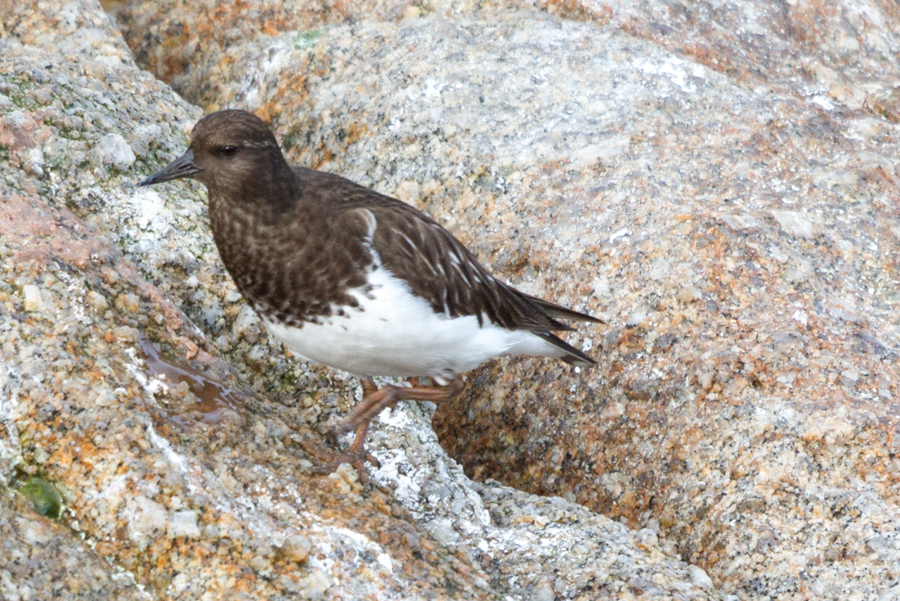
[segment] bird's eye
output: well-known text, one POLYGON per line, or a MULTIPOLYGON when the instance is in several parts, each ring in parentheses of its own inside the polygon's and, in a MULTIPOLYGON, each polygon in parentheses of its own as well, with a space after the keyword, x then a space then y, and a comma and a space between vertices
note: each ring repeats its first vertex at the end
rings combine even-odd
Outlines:
POLYGON ((237 154, 238 148, 235 146, 223 146, 220 150, 221 154, 227 158, 232 158, 237 154))

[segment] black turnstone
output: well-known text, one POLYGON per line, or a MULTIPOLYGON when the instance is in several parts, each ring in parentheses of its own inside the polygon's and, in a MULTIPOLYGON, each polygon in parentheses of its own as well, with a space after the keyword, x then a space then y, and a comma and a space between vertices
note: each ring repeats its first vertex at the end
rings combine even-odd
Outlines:
POLYGON ((332 174, 288 165, 270 128, 259 117, 241 110, 223 110, 204 117, 193 127, 189 149, 174 162, 139 183, 141 187, 188 176, 208 187, 211 228, 222 260, 241 293, 276 336, 295 353, 308 360, 361 376, 365 397, 342 422, 339 431, 356 430, 356 438, 346 454, 330 454, 331 465, 350 461, 364 478, 364 442, 370 420, 386 407, 393 407, 399 400, 438 401, 452 398, 462 389, 459 375, 496 356, 520 354, 558 358, 577 366, 591 366, 595 361, 551 333, 572 329, 559 319, 600 322, 595 318, 523 293, 494 278, 454 236, 429 217, 409 205, 332 174), (375 387, 372 376, 427 377, 437 386, 375 387))

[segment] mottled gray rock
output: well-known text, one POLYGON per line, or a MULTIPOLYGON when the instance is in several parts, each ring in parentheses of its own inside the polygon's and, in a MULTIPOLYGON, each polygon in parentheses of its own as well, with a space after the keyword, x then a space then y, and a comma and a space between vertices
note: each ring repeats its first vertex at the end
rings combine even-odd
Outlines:
POLYGON ((0 488, 0 597, 6 601, 27 601, 50 598, 64 590, 66 599, 91 601, 99 599, 120 599, 129 601, 148 598, 140 586, 124 571, 111 566, 63 526, 31 511, 23 498, 0 488))
POLYGON ((864 111, 895 123, 900 121, 900 97, 896 88, 900 77, 900 15, 894 3, 868 0, 794 0, 783 3, 754 0, 724 3, 704 0, 681 3, 651 0, 624 3, 611 0, 579 0, 574 2, 538 1, 541 8, 573 18, 617 27, 631 34, 651 41, 729 76, 736 83, 764 93, 786 93, 803 99, 827 111, 841 110, 864 111))
MULTIPOLYGON (((209 235, 200 189, 180 184, 152 190, 135 190, 132 183, 184 150, 187 130, 200 113, 131 62, 127 49, 95 2, 73 2, 60 7, 19 3, 5 12, 0 39, 0 114, 0 366, 0 483, 15 490, 29 475, 38 475, 60 492, 64 507, 52 547, 35 545, 34 527, 1 543, 19 554, 0 554, 1 591, 35 598, 128 595, 138 589, 151 598, 495 599, 631 597, 653 586, 677 598, 712 599, 683 562, 610 520, 561 500, 543 500, 496 485, 485 486, 485 500, 439 447, 420 407, 410 411, 408 423, 396 428, 403 412, 387 416, 371 447, 386 463, 373 477, 386 487, 362 488, 353 470, 342 469, 328 477, 314 474, 298 442, 318 439, 352 403, 355 381, 295 361, 267 336, 224 274, 209 235), (58 558, 71 547, 98 561, 59 567, 58 558), (572 549, 572 562, 553 555, 556 549, 572 549), (539 544, 544 531, 553 544, 539 544)), ((21 501, 0 504, 0 523, 24 524, 21 501)))
MULTIPOLYGON (((221 389, 234 386, 234 375, 181 310, 164 296, 168 293, 197 318, 219 314, 220 326, 240 313, 237 296, 217 262, 196 193, 187 193, 185 202, 164 205, 159 197, 134 195, 131 184, 141 173, 120 174, 96 149, 105 136, 146 136, 141 124, 152 119, 160 133, 140 154, 158 164, 160 147, 184 144, 184 128, 198 113, 130 61, 127 50, 96 3, 84 2, 44 14, 37 5, 21 4, 5 15, 0 64, 0 88, 11 101, 0 113, 0 160, 4 173, 0 211, 0 471, 5 493, 33 473, 42 476, 60 491, 66 507, 51 546, 18 536, 15 526, 27 518, 10 503, 0 503, 0 516, 14 526, 5 531, 0 562, 4 598, 36 598, 127 595, 130 588, 106 584, 124 572, 155 598, 259 598, 279 595, 357 598, 491 598, 494 593, 471 582, 472 566, 438 545, 380 490, 356 493, 359 504, 347 505, 346 495, 309 473, 309 462, 290 438, 312 435, 283 405, 262 409, 265 418, 230 404, 222 394, 197 401, 187 385, 167 381, 144 353, 144 336, 221 389), (301 535, 310 542, 305 562, 295 548, 288 564, 281 559, 280 544, 301 535), (68 549, 89 546, 104 560, 77 568, 68 549), (35 147, 46 157, 43 175, 22 168, 35 147), (134 265, 164 281, 174 272, 164 291, 145 280, 134 265), (415 533, 420 546, 402 546, 398 531, 415 533), (115 234, 108 238, 90 222, 114 227, 115 234), (115 241, 134 253, 133 262, 123 257, 115 241)), ((298 368, 275 375, 295 383, 310 371, 298 368)), ((254 355, 257 367, 270 349, 254 355)), ((274 347, 283 365, 291 363, 274 347)), ((331 391, 326 384, 309 390, 331 391)))
POLYGON ((484 567, 493 589, 504 592, 510 599, 629 599, 646 595, 678 599, 718 598, 709 578, 701 568, 671 560, 672 551, 663 552, 657 540, 561 498, 529 495, 492 481, 479 485, 466 478, 461 467, 441 451, 434 433, 427 428, 431 411, 423 407, 401 408, 380 418, 373 437, 381 467, 372 473, 377 482, 391 490, 401 504, 440 542, 469 554, 484 567))
MULTIPOLYGON (((229 61, 199 56, 228 76, 218 89, 217 105, 244 105, 272 120, 295 161, 344 174, 423 208, 459 235, 494 271, 528 292, 607 316, 608 330, 582 329, 568 339, 597 355, 601 364, 588 374, 536 360, 502 360, 475 372, 467 395, 438 409, 436 427, 451 451, 478 479, 494 478, 540 494, 556 494, 620 518, 702 568, 719 590, 743 598, 879 598, 899 579, 896 428, 900 415, 898 292, 897 129, 890 110, 871 110, 864 93, 890 98, 896 55, 893 11, 850 1, 833 9, 813 2, 766 8, 752 2, 732 4, 703 21, 707 4, 685 9, 682 27, 702 47, 722 49, 698 62, 666 50, 663 34, 640 39, 621 33, 627 23, 593 17, 583 24, 500 10, 449 20, 438 17, 317 27, 314 36, 289 31, 228 48, 229 61), (771 54, 755 55, 746 49, 766 50, 766 31, 819 11, 825 23, 874 23, 866 43, 854 48, 846 27, 820 30, 825 47, 805 43, 800 27, 773 41, 771 54), (728 26, 742 10, 759 10, 759 31, 738 31, 738 44, 727 45, 728 26), (835 71, 828 89, 788 60, 796 54, 835 71), (884 82, 875 78, 882 55, 886 64, 884 82)), ((448 542, 460 534, 436 518, 434 536, 448 542)), ((700 571, 691 582, 709 586, 700 571)), ((538 580, 533 594, 549 590, 538 580)))

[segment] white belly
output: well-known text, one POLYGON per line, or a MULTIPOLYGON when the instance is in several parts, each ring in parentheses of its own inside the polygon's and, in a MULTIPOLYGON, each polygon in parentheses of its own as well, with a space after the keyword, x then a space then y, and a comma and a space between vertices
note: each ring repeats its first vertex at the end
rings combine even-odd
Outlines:
POLYGON ((403 377, 424 376, 450 378, 457 373, 468 371, 487 360, 505 354, 523 354, 558 357, 563 354, 556 348, 528 331, 513 331, 493 325, 486 321, 480 326, 476 316, 454 317, 435 313, 425 300, 414 295, 408 285, 381 266, 368 277, 373 289, 366 294, 359 291, 350 291, 361 303, 358 309, 345 309, 346 315, 323 318, 319 324, 309 323, 296 327, 265 320, 270 330, 294 352, 308 360, 364 376, 388 376, 403 377))

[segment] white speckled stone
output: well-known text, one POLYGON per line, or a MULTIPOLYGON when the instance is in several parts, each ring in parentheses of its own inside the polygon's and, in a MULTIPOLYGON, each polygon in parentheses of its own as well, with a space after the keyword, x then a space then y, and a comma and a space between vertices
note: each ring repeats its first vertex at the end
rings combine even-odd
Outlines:
POLYGON ((141 549, 145 549, 151 541, 166 532, 170 520, 166 508, 159 503, 139 495, 128 510, 130 514, 128 518, 128 533, 133 542, 141 549))
POLYGON ((198 515, 196 511, 190 510, 174 512, 171 516, 167 525, 167 533, 173 537, 182 537, 195 538, 199 537, 201 533, 198 524, 198 515))
POLYGON ((103 163, 107 163, 120 170, 124 170, 130 167, 135 161, 136 157, 134 152, 122 135, 116 134, 107 134, 100 137, 95 148, 99 155, 100 159, 103 163))
POLYGON ((22 289, 24 300, 24 310, 30 312, 37 312, 42 310, 43 306, 41 290, 36 284, 26 284, 22 289))

